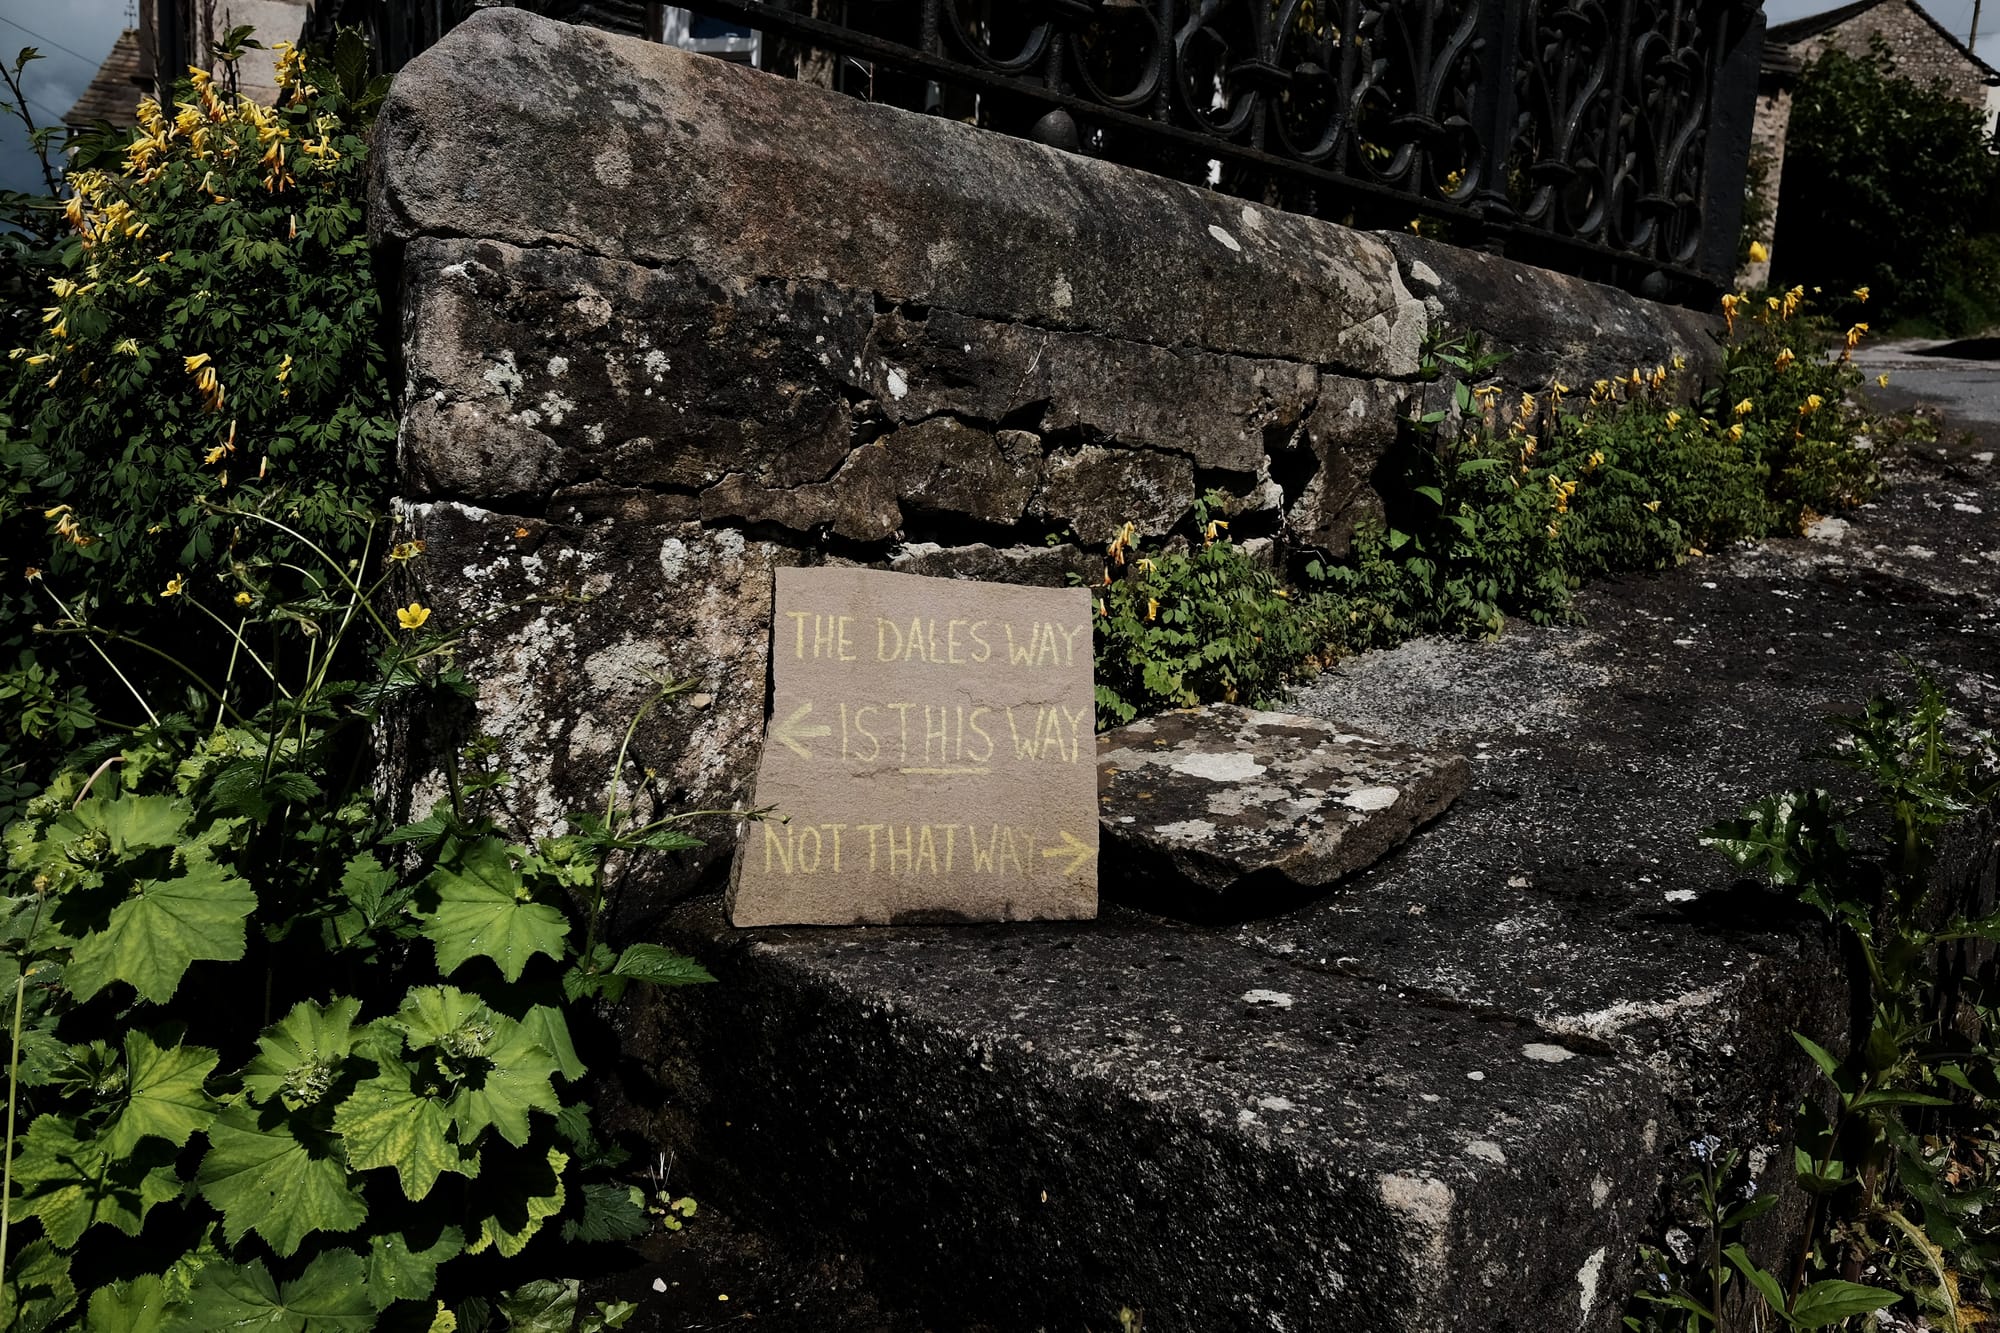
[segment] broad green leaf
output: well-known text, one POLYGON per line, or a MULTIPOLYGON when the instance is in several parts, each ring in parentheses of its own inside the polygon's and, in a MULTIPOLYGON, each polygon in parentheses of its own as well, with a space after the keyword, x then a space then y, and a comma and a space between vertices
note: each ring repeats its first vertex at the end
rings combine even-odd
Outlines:
POLYGON ((246 1091, 259 1103, 280 1097, 288 1110, 316 1104, 331 1089, 339 1064, 353 1051, 353 1023, 361 1007, 357 999, 341 996, 323 1008, 309 1001, 301 1001, 278 1023, 267 1029, 258 1039, 259 1054, 246 1066, 243 1081, 246 1091))
POLYGON ((519 1021, 523 1029, 535 1043, 554 1057, 563 1078, 572 1082, 582 1078, 587 1071, 575 1051, 566 1019, 561 1008, 551 1005, 537 1005, 529 1008, 519 1021))
POLYGON ((202 1197, 224 1214, 225 1233, 233 1246, 254 1229, 281 1257, 294 1254, 305 1237, 316 1232, 345 1232, 361 1224, 368 1210, 343 1162, 327 1145, 305 1142, 296 1136, 291 1121, 268 1107, 263 1117, 244 1106, 225 1107, 209 1130, 210 1147, 197 1172, 196 1185, 202 1197))
POLYGON ((1800 1328, 1820 1328, 1843 1320, 1897 1304, 1901 1298, 1897 1292, 1838 1280, 1826 1280, 1811 1284, 1800 1293, 1790 1312, 1791 1323, 1800 1328))
POLYGON ((1828 1079, 1835 1080, 1839 1069, 1839 1061, 1822 1046, 1795 1030, 1792 1034, 1799 1045, 1805 1050, 1828 1079))
POLYGON ((373 1236, 367 1258, 365 1286, 371 1303, 378 1311, 398 1300, 425 1300, 434 1288, 437 1267, 463 1252, 464 1235, 457 1227, 443 1227, 435 1238, 426 1238, 414 1249, 410 1237, 403 1231, 373 1236))
POLYGON ((1770 1273, 1759 1266, 1751 1259, 1743 1246, 1739 1243, 1728 1246, 1724 1252, 1727 1258, 1758 1291, 1775 1313, 1783 1314, 1786 1310, 1786 1303, 1783 1291, 1777 1279, 1770 1273))
POLYGON ((340 892, 366 920, 372 921, 379 915, 384 898, 394 886, 396 878, 394 873, 382 867, 379 861, 371 853, 362 853, 351 859, 344 869, 340 885, 340 892))
POLYGON ((505 1171, 492 1171, 474 1187, 471 1205, 480 1222, 480 1234, 467 1246, 466 1254, 476 1255, 491 1247, 504 1257, 515 1257, 539 1231, 546 1220, 560 1211, 567 1196, 562 1174, 568 1163, 568 1156, 553 1148, 546 1153, 546 1165, 531 1160, 518 1162, 505 1171))
POLYGON ((439 866, 429 881, 438 901, 435 910, 417 914, 424 934, 433 942, 439 971, 448 976, 472 957, 491 957, 509 982, 518 980, 531 957, 540 953, 560 962, 569 928, 566 916, 557 907, 532 901, 504 843, 485 837, 464 848, 458 868, 439 866))
POLYGON ((175 1152, 169 1144, 155 1140, 113 1156, 100 1138, 79 1139, 67 1119, 46 1114, 35 1121, 15 1145, 14 1170, 18 1212, 38 1216, 51 1241, 66 1250, 74 1247, 87 1228, 101 1222, 132 1236, 138 1234, 150 1209, 181 1196, 183 1185, 173 1166, 175 1152))
POLYGON ((1913 1091, 1880 1090, 1862 1094, 1851 1103, 1851 1109, 1858 1110, 1884 1106, 1946 1107, 1954 1104, 1951 1098, 1913 1091))
POLYGON ((104 1149, 115 1158, 131 1154, 142 1136, 154 1136, 183 1148, 192 1134, 206 1128, 213 1118, 215 1103, 203 1089, 207 1077, 218 1061, 218 1054, 209 1048, 176 1044, 163 1050, 147 1033, 128 1030, 124 1042, 128 1077, 128 1099, 103 1134, 104 1149))
POLYGON ((76 1291, 69 1272, 69 1256, 54 1249, 47 1239, 37 1239, 22 1247, 18 1253, 9 1257, 4 1286, 0 1286, 0 1328, 10 1333, 38 1333, 55 1325, 76 1304, 76 1291))
POLYGON ((170 797, 127 795, 113 798, 98 798, 85 801, 59 823, 73 822, 83 828, 101 832, 109 839, 109 853, 122 858, 142 851, 176 847, 186 840, 186 826, 192 817, 191 806, 170 797))
POLYGON ((450 1104, 460 1144, 476 1145, 479 1134, 491 1124, 509 1142, 519 1146, 528 1141, 528 1112, 538 1109, 555 1115, 561 1107, 550 1080, 558 1070, 557 1060, 513 1020, 492 1012, 474 997, 451 987, 413 988, 398 1015, 413 1049, 437 1049, 448 1076, 458 1085, 450 1104))
POLYGON ((635 1240, 651 1230, 652 1222, 645 1208, 643 1194, 635 1187, 600 1181, 590 1181, 580 1187, 581 1207, 580 1214, 564 1222, 562 1232, 564 1240, 591 1243, 635 1240))
POLYGON ((161 1333, 169 1327, 172 1314, 161 1277, 149 1274, 99 1288, 91 1294, 86 1312, 85 1333, 161 1333))
POLYGON ((365 1333, 376 1325, 377 1314, 364 1289, 365 1271, 361 1257, 347 1250, 331 1250, 315 1258, 298 1279, 278 1286, 260 1260, 244 1265, 213 1263, 202 1269, 194 1284, 184 1328, 206 1330, 282 1330, 286 1333, 365 1333))
POLYGON ((498 1302, 499 1312, 505 1317, 508 1333, 573 1333, 581 1285, 577 1279, 561 1280, 537 1279, 501 1296, 498 1302))
POLYGON ((412 1070, 398 1062, 388 1062, 379 1076, 361 1082, 335 1112, 334 1125, 342 1140, 350 1167, 356 1171, 395 1167, 405 1196, 414 1202, 426 1198, 441 1173, 450 1172, 470 1177, 479 1174, 478 1152, 464 1148, 450 1138, 453 1122, 447 1103, 413 1090, 412 1070))
POLYGON ((635 944, 628 947, 619 958, 613 969, 614 974, 658 986, 676 986, 714 982, 714 976, 693 959, 655 944, 635 944))
POLYGON ((78 1000, 87 1000, 115 981, 125 981, 154 1004, 171 999, 188 967, 196 960, 233 961, 243 958, 245 946, 244 920, 258 905, 251 886, 212 861, 191 858, 182 875, 136 883, 133 893, 113 909, 104 928, 84 934, 75 946, 65 979, 78 1000))

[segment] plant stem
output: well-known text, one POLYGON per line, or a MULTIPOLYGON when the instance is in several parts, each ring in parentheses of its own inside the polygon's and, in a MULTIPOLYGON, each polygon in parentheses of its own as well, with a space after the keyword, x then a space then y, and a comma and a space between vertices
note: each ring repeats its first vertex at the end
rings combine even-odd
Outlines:
POLYGON ((8 1091, 4 1169, 0 1171, 0 1284, 4 1284, 9 1226, 11 1219, 11 1199, 12 1152, 16 1138, 16 1116, 19 1054, 24 1010, 27 970, 24 966, 17 980, 13 1017, 8 1078, 8 1091))

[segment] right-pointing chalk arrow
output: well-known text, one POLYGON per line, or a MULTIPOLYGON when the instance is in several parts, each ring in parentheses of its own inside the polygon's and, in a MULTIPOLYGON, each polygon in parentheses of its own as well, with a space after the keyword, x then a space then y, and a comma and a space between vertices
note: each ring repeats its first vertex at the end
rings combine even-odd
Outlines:
POLYGON ((1044 848, 1041 854, 1046 858, 1068 856, 1072 858, 1064 873, 1069 876, 1076 875, 1085 861, 1095 857, 1097 852, 1065 829, 1059 833, 1063 845, 1044 848))
POLYGON ((782 721, 774 721, 770 737, 786 746, 801 758, 811 759, 811 753, 801 742, 802 740, 826 737, 831 734, 831 727, 825 723, 809 726, 800 725, 814 706, 807 700, 782 721))

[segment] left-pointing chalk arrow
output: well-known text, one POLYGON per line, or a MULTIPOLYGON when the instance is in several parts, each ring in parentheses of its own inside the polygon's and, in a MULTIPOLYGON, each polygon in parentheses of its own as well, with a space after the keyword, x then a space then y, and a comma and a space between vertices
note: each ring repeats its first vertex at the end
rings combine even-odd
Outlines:
POLYGON ((807 700, 782 721, 774 721, 770 737, 786 746, 801 758, 811 759, 810 752, 800 741, 824 737, 831 735, 831 728, 827 724, 801 725, 813 708, 813 704, 807 700))

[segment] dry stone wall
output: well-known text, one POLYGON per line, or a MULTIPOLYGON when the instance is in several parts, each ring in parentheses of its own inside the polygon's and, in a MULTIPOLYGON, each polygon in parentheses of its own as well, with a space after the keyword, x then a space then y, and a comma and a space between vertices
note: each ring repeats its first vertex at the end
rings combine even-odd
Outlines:
MULTIPOLYGON (((726 806, 746 796, 763 719, 773 570, 848 561, 935 575, 1050 584, 1100 572, 1102 544, 1127 521, 1153 540, 1187 534, 1195 500, 1211 488, 1227 495, 1237 535, 1270 552, 1341 551, 1379 506, 1369 476, 1412 409, 1441 394, 1419 374, 1426 332, 1485 326, 1519 351, 1509 372, 1524 388, 1682 357, 1713 364, 1707 320, 1490 256, 1352 231, 1055 150, 509 9, 481 11, 399 75, 376 135, 378 241, 400 273, 406 397, 400 457, 407 532, 429 547, 412 591, 474 627, 465 644, 481 684, 478 727, 503 741, 521 821, 544 831, 601 796, 625 724, 662 675, 697 680, 698 691, 646 724, 633 747, 662 806, 726 806)), ((396 744, 412 772, 448 737, 410 735, 396 744)), ((686 868, 696 878, 728 850, 721 841, 686 868)))

